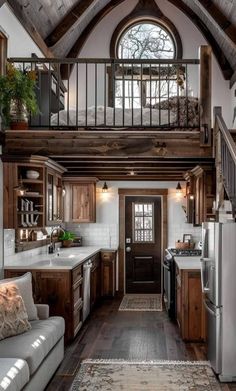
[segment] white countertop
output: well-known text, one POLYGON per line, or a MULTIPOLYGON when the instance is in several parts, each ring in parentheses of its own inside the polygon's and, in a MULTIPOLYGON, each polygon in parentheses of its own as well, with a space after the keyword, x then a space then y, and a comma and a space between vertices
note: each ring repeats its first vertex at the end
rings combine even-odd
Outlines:
POLYGON ((80 247, 60 248, 60 251, 53 254, 47 254, 35 255, 30 257, 28 256, 24 259, 22 259, 17 262, 12 263, 9 261, 5 262, 4 269, 25 269, 34 270, 38 269, 65 270, 70 270, 74 268, 84 262, 97 253, 101 251, 117 251, 113 248, 110 249, 93 246, 84 246, 80 247))
POLYGON ((200 270, 200 256, 175 256, 174 258, 177 265, 179 269, 192 270, 200 270))

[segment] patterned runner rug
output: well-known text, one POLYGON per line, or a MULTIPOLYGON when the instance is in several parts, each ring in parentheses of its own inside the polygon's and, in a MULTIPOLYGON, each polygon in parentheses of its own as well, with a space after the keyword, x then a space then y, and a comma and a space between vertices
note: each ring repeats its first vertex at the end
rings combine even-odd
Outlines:
POLYGON ((120 311, 162 311, 162 299, 161 294, 126 294, 123 299, 120 305, 119 310, 120 311))
POLYGON ((221 387, 210 367, 208 362, 197 361, 193 362, 163 361, 137 362, 117 360, 84 360, 69 391, 222 391, 221 387))

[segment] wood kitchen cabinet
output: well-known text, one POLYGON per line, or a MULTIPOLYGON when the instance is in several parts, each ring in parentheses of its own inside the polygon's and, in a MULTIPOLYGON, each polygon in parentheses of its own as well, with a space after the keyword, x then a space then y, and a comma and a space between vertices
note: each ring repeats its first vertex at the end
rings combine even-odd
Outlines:
POLYGON ((4 190, 4 228, 12 228, 16 230, 16 247, 18 251, 24 246, 26 250, 26 243, 32 246, 40 243, 29 236, 36 231, 44 229, 46 225, 53 225, 58 224, 58 221, 62 221, 62 175, 66 169, 50 159, 45 157, 31 155, 33 156, 27 157, 15 156, 14 158, 5 156, 3 160, 4 190), (32 170, 35 177, 30 177, 30 171, 32 176, 32 170))
POLYGON ((62 170, 57 167, 57 170, 50 168, 46 168, 46 219, 46 225, 50 226, 51 225, 55 225, 63 221, 63 197, 62 190, 63 192, 62 181, 62 175, 65 170, 62 170))
POLYGON ((50 316, 62 316, 65 320, 65 341, 69 341, 75 337, 82 325, 83 295, 83 287, 82 264, 72 270, 30 270, 26 269, 22 270, 15 270, 5 269, 5 277, 9 278, 21 275, 28 271, 31 271, 33 280, 34 299, 36 303, 48 304, 50 309, 50 316))
POLYGON ((200 271, 196 270, 180 270, 176 265, 176 310, 177 322, 179 326, 182 338, 186 341, 205 341, 205 310, 203 306, 202 294, 201 287, 201 280, 200 271))
POLYGON ((96 186, 97 178, 93 178, 66 177, 64 180, 65 193, 64 202, 64 218, 66 222, 87 223, 96 221, 96 186))
POLYGON ((212 167, 204 167, 196 166, 195 168, 185 174, 186 186, 186 206, 187 222, 196 225, 201 225, 205 221, 214 220, 215 214, 212 209, 213 207, 213 202, 216 196, 215 193, 216 189, 215 180, 215 169, 212 167))
POLYGON ((114 297, 115 293, 116 279, 116 251, 101 251, 101 269, 102 293, 102 297, 114 297))

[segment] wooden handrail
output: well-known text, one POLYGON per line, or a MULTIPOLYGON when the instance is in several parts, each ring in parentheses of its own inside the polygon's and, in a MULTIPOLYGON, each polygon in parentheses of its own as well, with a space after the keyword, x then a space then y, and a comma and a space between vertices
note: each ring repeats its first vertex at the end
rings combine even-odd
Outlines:
POLYGON ((226 125, 222 116, 222 111, 221 107, 214 107, 215 124, 214 128, 215 138, 215 152, 216 164, 217 186, 217 195, 216 199, 217 203, 217 210, 219 210, 223 200, 223 188, 224 188, 232 205, 232 211, 234 218, 236 215, 236 146, 234 141, 226 125))
POLYGON ((228 129, 222 116, 222 111, 221 107, 216 107, 214 108, 215 126, 217 125, 221 133, 221 135, 224 139, 235 165, 236 167, 236 146, 234 141, 228 129))

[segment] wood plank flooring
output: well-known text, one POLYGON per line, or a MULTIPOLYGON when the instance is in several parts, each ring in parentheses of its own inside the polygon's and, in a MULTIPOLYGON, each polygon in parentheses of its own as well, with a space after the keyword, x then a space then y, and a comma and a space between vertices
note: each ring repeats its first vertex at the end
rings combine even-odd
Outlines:
MULTIPOLYGON (((165 312, 135 312, 117 311, 121 300, 107 300, 98 308, 94 311, 79 333, 73 343, 66 348, 64 360, 45 391, 65 391, 69 390, 81 360, 88 358, 103 359, 127 359, 150 360, 154 359, 177 360, 206 360, 204 344, 198 343, 184 343, 180 337, 177 326, 171 322, 165 312)), ((227 385, 227 384, 222 385, 222 391, 236 391, 236 383, 227 385)))

